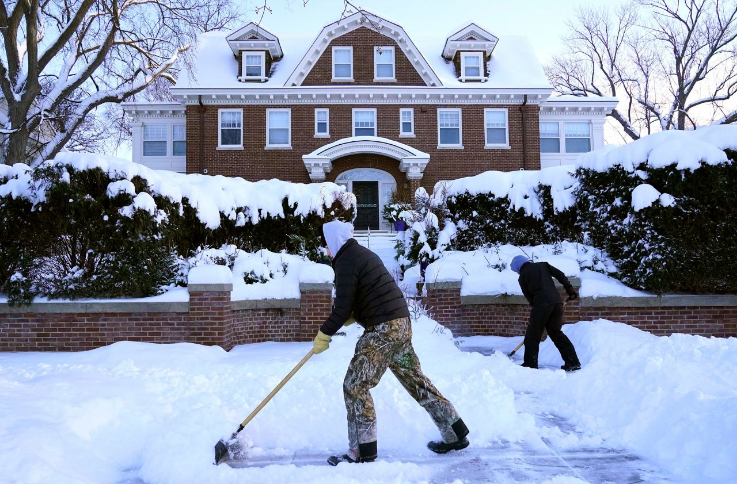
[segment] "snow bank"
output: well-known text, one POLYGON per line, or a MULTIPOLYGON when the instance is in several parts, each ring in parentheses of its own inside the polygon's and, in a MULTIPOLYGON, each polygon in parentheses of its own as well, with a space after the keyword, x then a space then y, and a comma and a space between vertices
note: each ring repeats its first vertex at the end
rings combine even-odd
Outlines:
MULTIPOLYGON (((212 465, 214 443, 229 435, 310 348, 310 343, 268 343, 239 346, 228 353, 219 348, 187 344, 161 345, 125 342, 92 351, 76 353, 0 353, 0 466, 3 477, 17 483, 52 482, 59 484, 138 482, 167 484, 208 483, 378 482, 417 483, 431 481, 433 464, 421 465, 398 462, 380 462, 365 466, 274 466, 240 469, 212 465)), ((457 408, 471 430, 469 451, 514 446, 522 451, 626 448, 674 473, 673 483, 721 484, 737 480, 737 462, 734 458, 737 396, 737 340, 688 336, 657 337, 622 324, 602 321, 580 323, 564 328, 577 348, 585 368, 577 373, 522 368, 505 356, 460 352, 448 332, 423 316, 414 325, 413 341, 424 371, 457 408), (560 416, 572 424, 572 428, 550 426, 544 416, 560 416)), ((329 350, 312 358, 239 435, 250 458, 304 454, 323 457, 346 449, 345 409, 342 394, 343 377, 361 329, 356 325, 346 328, 346 336, 335 336, 329 350)), ((424 443, 439 436, 429 417, 406 393, 389 372, 372 392, 378 413, 380 458, 392 455, 400 461, 430 456, 424 443)), ((540 363, 544 365, 562 364, 550 340, 541 345, 540 363)), ((573 484, 587 481, 552 474, 546 484, 573 484)), ((477 345, 494 337, 465 338, 462 344, 477 345)), ((497 338, 513 346, 518 338, 497 338)))
MULTIPOLYGON (((329 182, 305 184, 291 183, 274 179, 251 182, 236 177, 212 176, 196 174, 182 174, 164 170, 153 170, 140 164, 109 156, 94 154, 64 152, 57 155, 55 159, 46 163, 50 165, 68 165, 77 170, 87 170, 99 168, 116 179, 107 189, 110 193, 126 192, 135 195, 135 188, 130 181, 137 176, 146 180, 152 192, 179 204, 186 198, 196 211, 198 219, 211 230, 220 226, 220 213, 242 225, 249 221, 255 224, 265 216, 284 217, 282 202, 286 197, 289 204, 296 206, 296 214, 305 216, 312 213, 322 216, 325 209, 331 206, 339 197, 345 204, 355 203, 355 197, 346 193, 344 187, 329 182), (236 213, 242 207, 248 207, 244 213, 236 213)), ((30 169, 27 165, 17 164, 11 167, 0 165, 0 183, 4 178, 8 181, 0 185, 0 196, 10 194, 14 197, 23 197, 35 202, 44 198, 44 187, 33 188, 30 169)))
MULTIPOLYGON (((544 245, 529 247, 520 247, 509 245, 467 252, 453 251, 444 252, 441 258, 428 266, 425 275, 425 282, 462 281, 461 295, 494 295, 499 294, 522 295, 518 280, 518 274, 512 271, 510 267, 511 260, 518 255, 523 255, 537 262, 547 262, 559 269, 568 277, 578 277, 581 281, 580 296, 592 297, 611 296, 629 297, 650 295, 647 293, 632 289, 601 272, 613 273, 616 268, 603 252, 583 244, 564 242, 559 245, 544 245)), ((414 272, 410 270, 405 273, 405 279, 412 279, 414 272)))

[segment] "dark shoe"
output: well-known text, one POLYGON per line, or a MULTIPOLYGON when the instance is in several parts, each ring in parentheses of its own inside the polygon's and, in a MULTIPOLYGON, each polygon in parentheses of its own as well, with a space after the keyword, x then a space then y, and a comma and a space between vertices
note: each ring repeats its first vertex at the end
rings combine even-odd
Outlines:
POLYGON ((571 364, 567 363, 560 367, 562 369, 567 372, 571 372, 576 371, 581 369, 581 367, 580 363, 571 364))
POLYGON ((452 450, 461 450, 469 446, 470 443, 466 437, 464 437, 452 443, 448 443, 441 441, 432 441, 427 444, 427 447, 432 451, 439 454, 444 454, 452 450))
POLYGON ((523 367, 535 369, 538 369, 538 367, 535 363, 535 365, 527 363, 523 363, 521 366, 523 367))
POLYGON ((332 466, 337 466, 340 462, 355 463, 364 463, 373 462, 376 458, 376 457, 369 459, 359 458, 355 459, 351 456, 347 454, 342 455, 344 456, 332 456, 328 458, 327 462, 332 466))
POLYGON ((377 457, 377 442, 368 442, 370 443, 359 444, 359 451, 357 452, 353 451, 341 456, 330 456, 327 461, 331 466, 337 466, 340 462, 357 463, 364 463, 373 462, 377 457))

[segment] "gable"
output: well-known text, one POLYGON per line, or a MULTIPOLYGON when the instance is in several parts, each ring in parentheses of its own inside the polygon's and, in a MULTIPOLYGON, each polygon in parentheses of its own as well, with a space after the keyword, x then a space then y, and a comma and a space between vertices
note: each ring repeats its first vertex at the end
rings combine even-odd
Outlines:
POLYGON ((496 36, 474 23, 470 23, 461 29, 448 36, 445 43, 442 56, 448 60, 454 59, 459 51, 484 51, 486 58, 490 57, 499 40, 496 36))
MULTIPOLYGON (((404 85, 441 86, 442 83, 425 58, 403 29, 399 26, 373 14, 364 12, 354 14, 324 27, 286 82, 285 86, 303 86, 307 80, 312 84, 340 84, 324 80, 325 64, 329 63, 332 78, 332 47, 338 45, 349 45, 362 51, 366 48, 371 50, 367 59, 364 54, 360 59, 354 54, 354 67, 368 65, 373 73, 373 46, 393 46, 397 60, 396 71, 398 76, 400 61, 403 66, 404 85), (309 76, 315 69, 316 75, 309 76)), ((360 84, 376 84, 371 76, 371 82, 360 82, 360 84)), ((349 84, 359 84, 357 79, 349 84)), ((391 84, 399 84, 398 80, 391 84)))

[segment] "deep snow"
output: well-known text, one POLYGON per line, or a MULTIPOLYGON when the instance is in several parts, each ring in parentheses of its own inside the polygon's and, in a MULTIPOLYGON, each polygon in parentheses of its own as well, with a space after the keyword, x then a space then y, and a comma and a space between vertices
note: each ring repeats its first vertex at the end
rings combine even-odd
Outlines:
MULTIPOLYGON (((286 464, 294 453, 315 456, 316 462, 249 468, 213 467, 214 443, 229 435, 309 349, 310 343, 267 343, 239 346, 230 351, 191 344, 161 345, 125 342, 81 353, 0 353, 0 483, 155 483, 404 482, 480 482, 464 475, 465 462, 458 468, 431 454, 424 443, 439 436, 427 415, 388 373, 373 392, 378 414, 380 456, 387 460, 370 465, 330 467, 319 462, 330 454, 346 450, 342 379, 361 329, 354 324, 343 336, 336 336, 328 352, 313 357, 242 433, 241 441, 250 447, 244 464, 282 455, 286 464)), ((576 346, 585 368, 578 373, 524 369, 501 353, 488 355, 460 350, 495 347, 509 351, 520 338, 473 337, 454 342, 449 332, 424 316, 414 323, 414 342, 425 372, 457 408, 472 431, 468 459, 502 459, 506 481, 554 484, 596 483, 585 464, 577 468, 567 456, 583 453, 622 455, 619 472, 653 468, 662 479, 638 470, 644 482, 725 483, 737 480, 735 449, 737 394, 737 340, 680 335, 657 337, 622 324, 605 321, 581 322, 564 328, 576 346), (545 466, 544 455, 569 463, 545 466)), ((562 363, 549 340, 541 345, 541 364, 553 367, 562 363)))

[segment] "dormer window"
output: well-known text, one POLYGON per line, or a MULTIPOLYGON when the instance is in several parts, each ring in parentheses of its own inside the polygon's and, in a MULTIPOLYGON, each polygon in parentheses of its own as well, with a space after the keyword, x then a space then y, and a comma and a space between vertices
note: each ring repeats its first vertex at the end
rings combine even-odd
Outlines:
POLYGON ((461 52, 461 75, 460 77, 462 81, 469 80, 481 80, 483 76, 483 52, 461 52))
POLYGON ((395 56, 394 47, 388 46, 378 46, 374 48, 374 81, 395 81, 395 56))
POLYGON ((263 80, 266 78, 265 73, 265 52, 258 52, 242 51, 242 79, 247 80, 263 80))
POLYGON ((333 70, 332 81, 353 81, 353 48, 350 46, 332 47, 333 61, 333 70))

